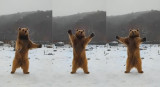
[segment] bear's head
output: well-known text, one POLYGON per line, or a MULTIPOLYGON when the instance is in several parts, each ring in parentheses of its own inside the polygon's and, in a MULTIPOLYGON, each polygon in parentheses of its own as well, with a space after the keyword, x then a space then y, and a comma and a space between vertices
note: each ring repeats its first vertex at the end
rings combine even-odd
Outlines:
POLYGON ((129 36, 130 38, 139 37, 140 37, 139 29, 132 29, 131 31, 130 29, 129 36))
POLYGON ((86 31, 77 29, 75 35, 78 39, 81 39, 85 37, 85 32, 86 31))
POLYGON ((24 40, 28 40, 29 32, 28 33, 28 28, 18 28, 18 35, 19 39, 24 40))

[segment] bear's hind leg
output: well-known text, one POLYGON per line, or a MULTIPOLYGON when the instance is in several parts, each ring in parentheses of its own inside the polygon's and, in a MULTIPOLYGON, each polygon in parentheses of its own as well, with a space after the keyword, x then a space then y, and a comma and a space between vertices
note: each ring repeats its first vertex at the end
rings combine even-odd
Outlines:
POLYGON ((87 66, 83 66, 83 70, 85 74, 89 74, 88 67, 87 66))
POLYGON ((71 74, 77 73, 76 72, 78 68, 78 66, 74 64, 73 63, 71 74))
POLYGON ((24 75, 25 74, 29 74, 28 70, 29 68, 29 63, 28 59, 26 60, 25 61, 22 65, 21 67, 23 70, 24 75))
POLYGON ((13 62, 11 74, 14 74, 17 68, 21 66, 19 65, 17 60, 15 59, 14 58, 13 62))
POLYGON ((128 65, 127 64, 125 73, 130 73, 131 67, 132 66, 128 65))
POLYGON ((75 60, 73 60, 72 65, 72 69, 71 74, 77 73, 76 72, 78 68, 78 66, 75 62, 75 60))
POLYGON ((137 67, 138 73, 143 73, 141 66, 137 66, 136 69, 137 67))
POLYGON ((86 60, 82 67, 83 70, 85 74, 89 74, 87 62, 87 60, 86 60))
POLYGON ((136 65, 135 67, 136 67, 139 73, 143 73, 142 69, 141 58, 136 65))
POLYGON ((127 57, 126 69, 125 73, 129 73, 132 67, 130 63, 129 64, 129 59, 127 57))

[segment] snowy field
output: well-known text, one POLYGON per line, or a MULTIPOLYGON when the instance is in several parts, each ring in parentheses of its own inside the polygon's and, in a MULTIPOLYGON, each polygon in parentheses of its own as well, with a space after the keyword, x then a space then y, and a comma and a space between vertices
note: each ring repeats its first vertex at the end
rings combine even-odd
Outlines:
POLYGON ((12 62, 14 57, 14 53, 13 48, 5 46, 0 46, 0 87, 160 87, 160 47, 157 45, 141 45, 142 50, 141 51, 142 65, 144 73, 142 74, 137 73, 137 69, 132 69, 130 74, 124 74, 127 54, 126 49, 128 48, 121 46, 117 46, 111 47, 107 45, 106 46, 102 45, 101 46, 97 45, 89 45, 86 52, 88 60, 88 65, 90 74, 84 74, 82 70, 83 69, 78 69, 76 74, 70 74, 71 70, 73 54, 72 52, 72 48, 68 46, 60 47, 48 48, 42 47, 44 48, 34 49, 29 51, 30 65, 29 72, 31 73, 27 75, 22 73, 22 69, 18 68, 15 74, 10 74, 11 70, 12 62))

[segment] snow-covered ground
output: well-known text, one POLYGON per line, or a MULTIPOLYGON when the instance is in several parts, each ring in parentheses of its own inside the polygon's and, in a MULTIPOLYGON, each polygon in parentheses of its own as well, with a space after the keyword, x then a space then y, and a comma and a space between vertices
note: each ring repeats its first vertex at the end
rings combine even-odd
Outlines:
POLYGON ((86 51, 88 60, 88 65, 90 73, 91 74, 84 74, 82 70, 83 69, 78 69, 77 73, 75 74, 70 74, 71 70, 73 54, 72 52, 72 48, 68 46, 61 47, 55 48, 45 48, 45 47, 37 49, 30 50, 29 54, 30 62, 30 70, 29 68, 30 73, 29 75, 23 74, 21 68, 17 69, 16 73, 14 74, 10 74, 12 63, 14 57, 14 53, 13 48, 5 46, 0 46, 0 87, 159 87, 160 85, 160 47, 157 45, 141 45, 141 49, 142 48, 147 50, 141 50, 141 56, 143 65, 142 65, 144 73, 142 74, 137 73, 137 69, 133 69, 132 68, 131 73, 127 74, 124 73, 125 69, 126 59, 127 56, 126 47, 120 46, 116 46, 112 47, 108 46, 91 45, 87 46, 88 51, 86 51), (49 55, 46 54, 51 54, 49 55))

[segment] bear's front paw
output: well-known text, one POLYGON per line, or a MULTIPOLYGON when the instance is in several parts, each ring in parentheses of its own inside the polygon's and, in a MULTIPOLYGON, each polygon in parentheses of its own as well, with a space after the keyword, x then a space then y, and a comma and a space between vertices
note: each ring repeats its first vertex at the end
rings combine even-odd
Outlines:
POLYGON ((116 36, 116 39, 119 39, 119 36, 116 36))
POLYGON ((42 44, 39 44, 38 48, 42 48, 42 44))
POLYGON ((145 42, 146 40, 146 38, 143 38, 142 41, 145 42))
POLYGON ((96 35, 93 33, 89 36, 94 37, 96 35))
POLYGON ((72 34, 72 31, 70 30, 67 31, 69 32, 67 33, 72 34))

